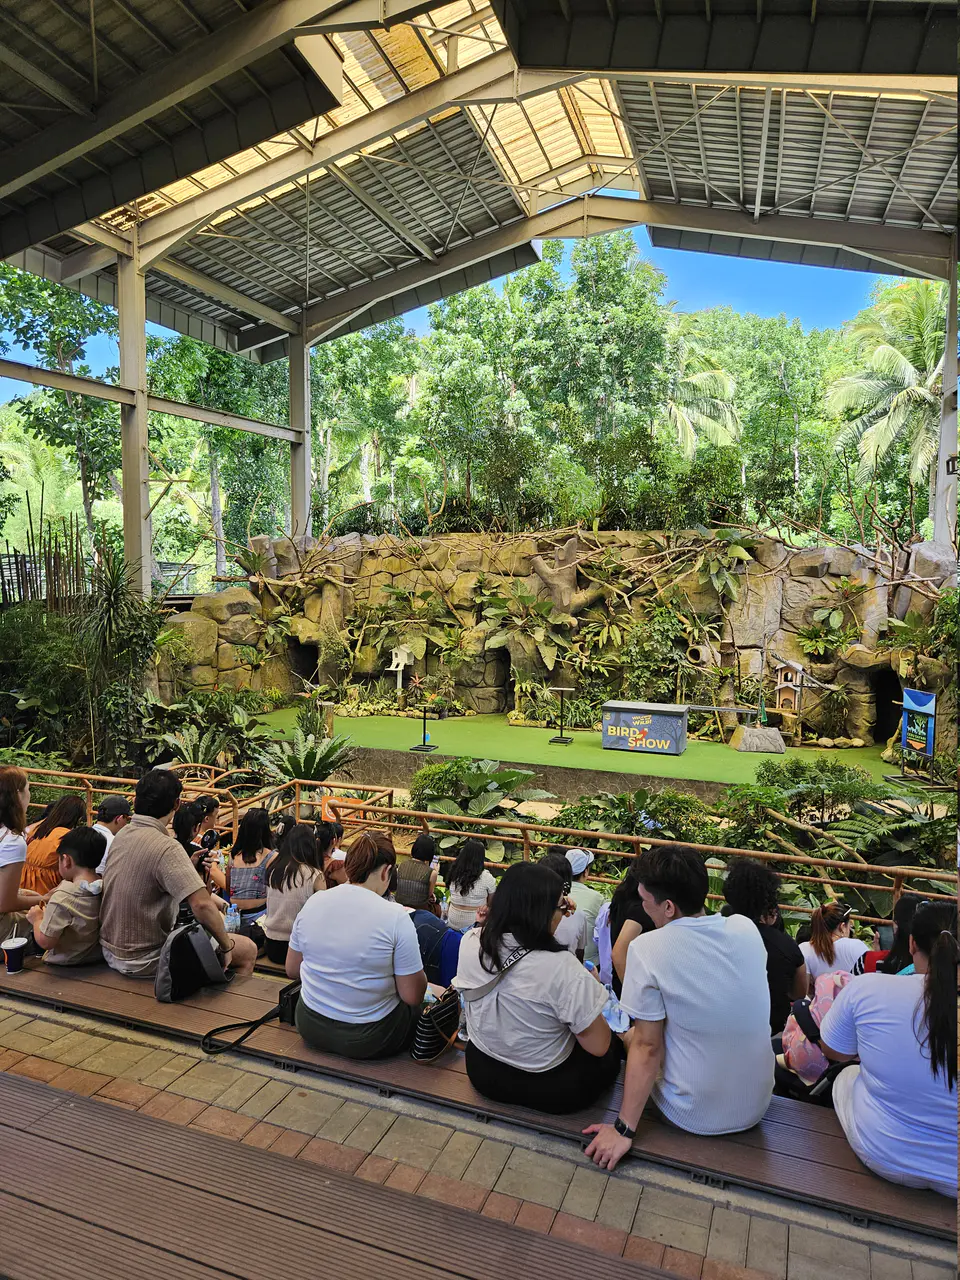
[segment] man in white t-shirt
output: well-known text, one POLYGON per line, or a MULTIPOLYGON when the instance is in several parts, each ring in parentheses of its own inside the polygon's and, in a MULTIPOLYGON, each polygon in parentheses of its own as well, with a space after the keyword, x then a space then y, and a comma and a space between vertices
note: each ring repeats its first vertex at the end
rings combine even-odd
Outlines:
POLYGON ((599 1165, 611 1171, 630 1148, 644 1107, 649 1099, 668 1122, 689 1132, 706 1135, 739 1132, 758 1123, 768 1108, 773 1089, 775 1061, 770 1040, 770 1003, 765 948, 755 925, 745 917, 704 914, 709 879, 700 854, 684 845, 659 846, 639 856, 639 897, 657 930, 639 935, 629 946, 621 1004, 635 1023, 628 1037, 628 1056, 621 1109, 614 1124, 591 1125, 583 1132, 594 1135, 586 1153, 599 1165))

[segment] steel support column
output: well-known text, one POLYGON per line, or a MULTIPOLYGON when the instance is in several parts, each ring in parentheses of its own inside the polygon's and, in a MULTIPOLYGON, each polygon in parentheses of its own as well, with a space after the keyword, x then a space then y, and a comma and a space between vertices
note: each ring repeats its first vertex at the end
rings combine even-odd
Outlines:
POLYGON ((118 295, 120 378, 122 384, 135 392, 133 404, 121 404, 122 496, 124 548, 125 559, 131 568, 136 586, 145 596, 151 592, 151 558, 152 539, 149 498, 148 413, 146 378, 146 332, 145 277, 139 266, 136 242, 131 257, 121 256, 118 261, 118 295))
POLYGON ((943 391, 934 511, 934 541, 949 545, 955 540, 957 529, 957 474, 948 474, 947 468, 948 460, 953 457, 955 466, 958 444, 957 404, 958 366, 957 359, 958 337, 957 237, 955 233, 952 238, 951 261, 947 287, 946 335, 942 383, 943 391))
POLYGON ((289 338, 289 422, 292 429, 302 432, 301 442, 291 444, 290 454, 291 480, 291 536, 296 537, 310 534, 312 501, 310 355, 303 329, 289 338))

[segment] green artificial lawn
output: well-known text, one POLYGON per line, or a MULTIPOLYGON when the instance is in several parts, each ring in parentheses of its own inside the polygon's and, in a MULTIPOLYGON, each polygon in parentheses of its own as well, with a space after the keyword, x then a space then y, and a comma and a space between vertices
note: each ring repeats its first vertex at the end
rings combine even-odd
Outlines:
MULTIPOLYGON (((521 764, 561 766, 611 772, 727 783, 753 782, 759 764, 776 756, 736 751, 722 744, 689 740, 686 751, 681 756, 651 755, 602 748, 600 732, 572 730, 573 743, 568 746, 551 745, 548 740, 556 730, 509 726, 505 715, 482 715, 427 722, 428 734, 441 755, 468 756, 521 764)), ((420 741, 421 724, 418 720, 392 717, 336 718, 336 732, 350 737, 357 746, 403 751, 420 741)), ((881 745, 835 751, 787 747, 787 755, 812 760, 815 755, 829 755, 845 764, 860 766, 876 780, 894 767, 880 761, 881 745)), ((296 721, 297 707, 271 712, 261 718, 283 737, 292 731, 296 721)))

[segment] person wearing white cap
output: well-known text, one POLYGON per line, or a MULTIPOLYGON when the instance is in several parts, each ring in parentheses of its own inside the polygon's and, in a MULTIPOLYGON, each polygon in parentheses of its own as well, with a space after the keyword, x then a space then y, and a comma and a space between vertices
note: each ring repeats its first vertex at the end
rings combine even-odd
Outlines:
POLYGON ((594 937, 594 929, 598 914, 604 901, 603 895, 584 882, 584 876, 594 860, 594 854, 581 848, 572 848, 567 850, 565 856, 571 867, 572 877, 570 896, 585 918, 587 926, 587 941, 585 951, 585 959, 595 964, 599 963, 599 952, 594 937))

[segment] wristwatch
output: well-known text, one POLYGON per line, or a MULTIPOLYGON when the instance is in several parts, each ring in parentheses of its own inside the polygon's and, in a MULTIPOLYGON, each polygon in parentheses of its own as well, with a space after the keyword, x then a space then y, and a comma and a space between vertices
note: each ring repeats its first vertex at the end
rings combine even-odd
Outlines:
POLYGON ((631 1128, 617 1115, 613 1126, 619 1134, 627 1138, 632 1139, 635 1135, 635 1129, 631 1128))

